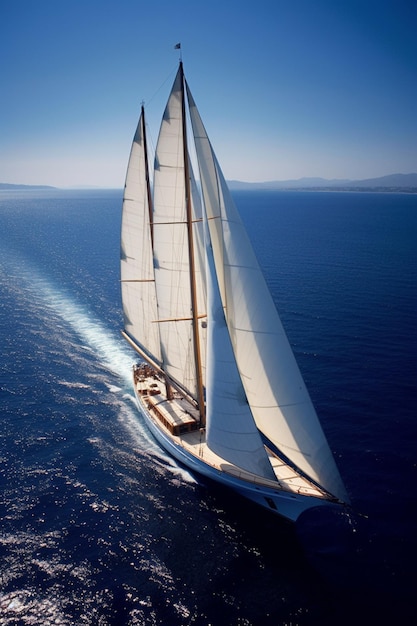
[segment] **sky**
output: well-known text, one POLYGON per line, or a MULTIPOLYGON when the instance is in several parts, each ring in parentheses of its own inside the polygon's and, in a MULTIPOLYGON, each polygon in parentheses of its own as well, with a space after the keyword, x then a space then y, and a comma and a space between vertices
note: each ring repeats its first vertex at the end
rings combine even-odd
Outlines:
POLYGON ((185 74, 226 179, 246 181, 284 180, 311 177, 362 179, 417 170, 417 2, 409 0, 0 0, 0 182, 74 187, 89 186, 121 188, 124 184, 127 161, 141 105, 145 101, 151 146, 157 142, 160 120, 180 58, 174 44, 181 42, 185 74))

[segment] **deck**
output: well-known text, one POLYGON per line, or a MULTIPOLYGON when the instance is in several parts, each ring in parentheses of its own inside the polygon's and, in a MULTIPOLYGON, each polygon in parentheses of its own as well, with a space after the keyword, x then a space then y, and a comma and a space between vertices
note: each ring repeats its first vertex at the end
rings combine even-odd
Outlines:
POLYGON ((205 439, 205 430, 198 427, 198 411, 186 400, 176 392, 172 400, 166 400, 164 385, 152 372, 142 367, 142 375, 136 369, 134 378, 136 390, 142 402, 155 422, 179 445, 196 457, 202 459, 213 468, 249 482, 274 489, 278 489, 300 495, 311 496, 322 499, 328 499, 327 495, 285 463, 267 448, 266 450, 277 480, 270 480, 248 472, 220 457, 207 446, 205 439))

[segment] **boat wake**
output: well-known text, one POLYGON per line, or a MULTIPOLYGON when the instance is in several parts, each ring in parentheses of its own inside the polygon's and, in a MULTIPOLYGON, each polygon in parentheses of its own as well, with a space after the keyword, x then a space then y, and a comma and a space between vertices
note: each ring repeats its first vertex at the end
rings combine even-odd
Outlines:
MULTIPOLYGON (((189 471, 180 467, 170 456, 161 449, 147 430, 131 390, 132 378, 132 365, 136 356, 127 345, 113 333, 84 305, 75 301, 71 295, 44 276, 27 260, 15 257, 6 274, 11 288, 16 289, 16 276, 19 276, 19 281, 25 296, 41 311, 43 316, 55 316, 62 320, 65 324, 81 341, 78 347, 88 351, 112 376, 117 376, 117 381, 106 377, 100 380, 110 393, 118 397, 118 421, 129 434, 132 445, 145 454, 152 456, 153 460, 160 468, 189 483, 196 482, 189 471)), ((89 386, 79 382, 59 380, 58 384, 71 389, 83 389, 89 386)))
POLYGON ((138 421, 137 417, 138 413, 142 417, 141 411, 134 398, 131 394, 124 394, 124 400, 132 406, 132 411, 120 411, 118 420, 123 421, 124 428, 129 431, 130 438, 142 451, 145 450, 148 455, 152 457, 153 462, 161 469, 170 473, 188 483, 193 484, 197 482, 193 475, 190 471, 177 464, 173 458, 162 450, 156 443, 146 427, 138 429, 138 421))
MULTIPOLYGON (((83 306, 73 301, 70 296, 56 289, 43 278, 37 278, 34 284, 43 295, 46 304, 51 308, 68 324, 93 352, 107 369, 121 378, 126 385, 130 384, 131 379, 132 353, 120 343, 116 339, 102 323, 98 320, 83 306)), ((116 387, 112 385, 111 392, 116 387)))

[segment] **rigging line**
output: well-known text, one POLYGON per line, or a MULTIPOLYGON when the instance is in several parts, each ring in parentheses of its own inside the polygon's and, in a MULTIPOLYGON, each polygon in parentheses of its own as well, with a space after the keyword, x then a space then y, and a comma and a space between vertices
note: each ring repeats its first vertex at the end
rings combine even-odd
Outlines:
MULTIPOLYGON (((141 106, 148 110, 149 105, 156 97, 159 93, 165 86, 168 81, 172 79, 172 76, 177 72, 177 65, 173 70, 170 71, 170 72, 153 94, 147 101, 143 100, 142 99, 141 106)), ((156 148, 156 145, 153 137, 152 132, 147 120, 145 120, 148 142, 151 148, 150 153, 153 162, 156 148)))
POLYGON ((145 165, 145 172, 146 186, 147 200, 148 210, 149 226, 151 242, 152 254, 154 250, 153 216, 153 203, 149 170, 148 150, 147 145, 147 139, 145 113, 144 104, 142 104, 141 111, 141 121, 143 144, 143 150, 145 165))
POLYGON ((174 69, 170 71, 170 72, 164 80, 146 103, 147 107, 149 103, 153 101, 153 100, 161 90, 166 84, 168 80, 172 80, 173 75, 175 75, 177 70, 177 64, 174 69))
MULTIPOLYGON (((155 159, 156 145, 152 134, 152 130, 146 118, 145 124, 146 128, 147 141, 148 147, 149 161, 153 164, 155 159)), ((153 182, 153 165, 149 172, 149 177, 153 182)))

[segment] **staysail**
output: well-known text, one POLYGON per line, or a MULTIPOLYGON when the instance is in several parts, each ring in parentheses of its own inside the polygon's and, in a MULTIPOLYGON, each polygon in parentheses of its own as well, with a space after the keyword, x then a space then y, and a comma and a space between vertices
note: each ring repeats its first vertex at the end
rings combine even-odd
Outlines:
POLYGON ((187 85, 190 113, 195 141, 205 208, 207 213, 217 276, 228 329, 240 375, 253 416, 260 431, 300 470, 341 500, 347 501, 347 494, 286 336, 246 232, 241 221, 210 143, 191 93, 187 85))
MULTIPOLYGON (((237 367, 225 319, 216 277, 211 246, 208 241, 206 246, 207 258, 208 316, 207 357, 207 383, 206 396, 207 408, 206 441, 208 446, 221 457, 246 471, 272 480, 276 479, 251 412, 237 367)), ((209 236, 207 231, 207 241, 209 236)))
POLYGON ((151 229, 151 201, 147 168, 145 120, 143 107, 132 145, 127 171, 123 201, 121 237, 121 284, 125 331, 156 363, 161 364, 159 329, 157 322, 157 307, 154 274, 151 229))

